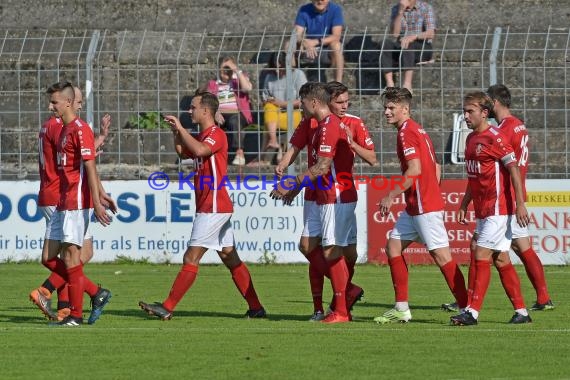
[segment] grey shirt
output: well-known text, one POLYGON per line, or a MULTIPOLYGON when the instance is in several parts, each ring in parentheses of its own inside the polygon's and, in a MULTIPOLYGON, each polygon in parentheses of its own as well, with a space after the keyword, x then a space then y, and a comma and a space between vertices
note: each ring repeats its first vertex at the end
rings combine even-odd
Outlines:
MULTIPOLYGON (((281 100, 286 100, 286 84, 287 80, 286 76, 282 76, 278 80, 277 73, 267 74, 264 84, 262 96, 264 101, 271 97, 281 100)), ((292 78, 294 93, 295 98, 298 98, 299 91, 302 85, 306 83, 307 79, 305 74, 302 70, 296 69, 292 69, 292 78)))

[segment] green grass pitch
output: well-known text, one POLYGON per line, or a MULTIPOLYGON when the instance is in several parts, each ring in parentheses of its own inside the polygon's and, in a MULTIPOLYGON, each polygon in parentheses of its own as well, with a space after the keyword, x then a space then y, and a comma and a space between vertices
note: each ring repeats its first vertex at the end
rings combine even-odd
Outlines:
MULTIPOLYGON (((85 271, 91 279, 111 289, 113 296, 100 320, 93 326, 85 325, 78 328, 49 328, 47 322, 28 298, 29 290, 40 285, 48 273, 39 263, 0 264, 0 378, 12 379, 79 378, 100 379, 153 378, 222 379, 303 379, 321 378, 350 379, 437 379, 494 378, 499 379, 570 378, 570 330, 570 267, 545 267, 546 275, 556 310, 531 313, 533 324, 516 326, 506 324, 513 312, 495 270, 477 327, 455 327, 448 325, 450 314, 440 310, 440 304, 452 300, 438 267, 432 266, 410 266, 410 298, 413 320, 407 324, 377 325, 371 320, 393 305, 393 291, 388 267, 368 265, 358 266, 354 280, 365 289, 365 300, 353 308, 354 323, 331 325, 307 322, 312 309, 306 265, 249 265, 261 301, 270 315, 267 320, 246 320, 243 315, 247 307, 235 288, 228 271, 222 266, 201 266, 197 281, 179 305, 172 320, 164 322, 146 315, 138 307, 138 300, 163 301, 179 269, 178 265, 127 264, 88 264, 85 271)), ((528 307, 535 301, 535 294, 521 266, 517 267, 528 307)), ((325 281, 325 300, 331 299, 330 283, 325 281)), ((86 318, 90 306, 85 298, 86 318)))

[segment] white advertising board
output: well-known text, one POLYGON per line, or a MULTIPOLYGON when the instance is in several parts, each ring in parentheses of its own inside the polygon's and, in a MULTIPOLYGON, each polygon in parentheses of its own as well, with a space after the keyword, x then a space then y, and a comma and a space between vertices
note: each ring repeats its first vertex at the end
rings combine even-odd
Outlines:
MULTIPOLYGON (((542 263, 546 265, 563 265, 570 264, 570 180, 527 180, 526 184, 527 190, 527 209, 530 215, 529 233, 532 246, 540 258, 542 263)), ((519 264, 520 260, 512 251, 510 257, 514 263, 519 264)))
MULTIPOLYGON (((95 253, 93 261, 111 261, 121 256, 137 259, 147 258, 151 261, 180 263, 190 236, 195 209, 193 190, 186 188, 179 189, 179 182, 172 182, 165 190, 153 190, 147 181, 112 181, 103 183, 106 190, 115 200, 119 209, 110 226, 104 228, 98 223, 91 223, 95 253)), ((229 190, 235 210, 232 220, 238 252, 243 260, 249 262, 273 261, 280 263, 305 262, 305 257, 296 249, 303 226, 302 214, 303 206, 302 194, 298 196, 294 205, 285 206, 269 197, 269 190, 260 183, 250 181, 248 188, 229 190)), ((39 181, 19 181, 15 182, 0 182, 0 262, 40 258, 45 228, 45 222, 36 204, 39 181)), ((366 228, 366 189, 359 189, 359 201, 357 209, 359 262, 365 262, 367 249, 366 228)), ((203 259, 203 263, 221 263, 216 253, 208 251, 203 259)))

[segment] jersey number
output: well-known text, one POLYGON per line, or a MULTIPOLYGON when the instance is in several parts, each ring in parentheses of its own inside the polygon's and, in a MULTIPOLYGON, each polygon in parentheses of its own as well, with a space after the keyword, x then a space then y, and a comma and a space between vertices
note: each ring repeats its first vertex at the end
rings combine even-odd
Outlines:
POLYGON ((526 167, 528 160, 529 152, 528 145, 527 147, 529 136, 527 135, 522 137, 520 145, 521 151, 521 153, 518 164, 522 167, 526 167))

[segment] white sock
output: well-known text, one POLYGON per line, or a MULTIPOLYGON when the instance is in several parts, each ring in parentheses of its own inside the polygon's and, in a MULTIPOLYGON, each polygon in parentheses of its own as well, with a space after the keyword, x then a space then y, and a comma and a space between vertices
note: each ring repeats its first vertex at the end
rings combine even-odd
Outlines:
POLYGON ((405 311, 409 310, 409 305, 407 301, 403 302, 396 302, 395 307, 396 310, 399 311, 405 311))
POLYGON ((470 312, 472 316, 476 319, 478 319, 479 313, 479 312, 475 310, 470 308, 466 308, 466 310, 470 312))
POLYGON ((529 314, 526 308, 521 308, 523 309, 516 309, 515 312, 519 314, 524 316, 528 316, 529 314))

